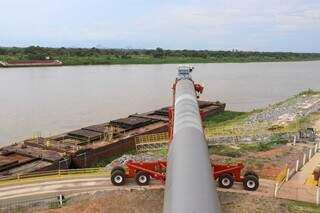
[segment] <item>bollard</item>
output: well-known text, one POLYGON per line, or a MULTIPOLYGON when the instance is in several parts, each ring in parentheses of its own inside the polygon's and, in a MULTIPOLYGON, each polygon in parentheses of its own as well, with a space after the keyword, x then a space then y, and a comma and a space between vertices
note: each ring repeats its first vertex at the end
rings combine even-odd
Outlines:
POLYGON ((299 168, 299 158, 296 162, 296 167, 295 171, 298 172, 299 168))
POLYGON ((311 159, 312 151, 311 147, 309 150, 309 154, 308 161, 311 159))
POLYGON ((296 143, 296 136, 294 135, 293 144, 295 147, 296 143))
POLYGON ((63 204, 65 198, 63 194, 59 194, 57 198, 58 198, 58 200, 60 208, 64 205, 63 204))
POLYGON ((274 194, 274 197, 277 197, 278 187, 278 182, 276 182, 274 194))
POLYGON ((303 161, 303 167, 305 165, 306 161, 306 154, 304 152, 303 161))

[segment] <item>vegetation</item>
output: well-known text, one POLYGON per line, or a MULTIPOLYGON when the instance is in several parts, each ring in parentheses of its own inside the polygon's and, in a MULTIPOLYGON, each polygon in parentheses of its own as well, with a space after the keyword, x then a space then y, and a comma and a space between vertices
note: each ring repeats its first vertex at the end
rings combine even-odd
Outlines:
POLYGON ((312 113, 305 117, 300 118, 295 122, 290 123, 289 126, 291 127, 295 125, 299 127, 300 128, 305 128, 313 126, 317 120, 318 121, 320 118, 320 112, 315 112, 313 113, 312 113))
POLYGON ((301 96, 306 95, 307 96, 319 94, 319 91, 316 91, 309 88, 310 89, 301 92, 296 96, 301 96))
POLYGON ((254 152, 267 151, 275 148, 285 144, 287 143, 287 141, 280 138, 280 136, 273 136, 271 140, 268 142, 245 143, 241 143, 237 146, 220 145, 216 145, 209 147, 209 154, 213 154, 231 157, 240 157, 244 155, 249 152, 254 152))
POLYGON ((205 119, 205 127, 212 127, 223 126, 227 126, 233 124, 239 123, 247 118, 250 114, 251 113, 245 112, 226 111, 223 112, 217 115, 210 116, 205 119))
POLYGON ((286 204, 288 208, 289 212, 296 213, 302 213, 300 212, 307 213, 319 213, 320 211, 319 207, 315 204, 305 202, 297 201, 288 201, 286 204))
POLYGON ((225 156, 232 157, 241 157, 242 155, 243 154, 241 149, 239 148, 232 147, 227 145, 216 145, 209 147, 209 154, 212 155, 212 154, 225 156))
POLYGON ((150 64, 173 63, 203 63, 236 62, 259 62, 282 61, 295 61, 320 60, 320 53, 303 53, 281 52, 262 52, 240 51, 222 51, 200 50, 165 50, 161 48, 151 49, 110 49, 88 48, 51 48, 35 46, 31 46, 26 48, 20 48, 14 47, 10 48, 0 47, 0 61, 35 59, 45 59, 48 55, 51 59, 55 59, 63 61, 65 65, 110 64, 150 64))

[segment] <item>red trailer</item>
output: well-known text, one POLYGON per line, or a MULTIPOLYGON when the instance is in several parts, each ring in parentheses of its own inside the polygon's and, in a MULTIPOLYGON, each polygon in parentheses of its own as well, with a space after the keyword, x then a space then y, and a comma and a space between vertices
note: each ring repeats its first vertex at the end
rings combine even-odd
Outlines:
MULTIPOLYGON (((111 181, 113 185, 120 186, 126 184, 126 179, 131 178, 135 178, 136 183, 141 186, 149 184, 151 178, 165 182, 165 178, 167 162, 165 161, 135 161, 129 160, 126 164, 126 168, 117 166, 112 169, 111 174, 111 181)), ((240 172, 244 169, 244 164, 230 165, 212 164, 213 171, 213 178, 217 181, 219 186, 223 188, 231 188, 234 182, 242 182, 244 189, 250 191, 254 191, 258 189, 259 185, 259 179, 258 175, 254 172, 250 171, 246 172, 242 177, 240 172)))

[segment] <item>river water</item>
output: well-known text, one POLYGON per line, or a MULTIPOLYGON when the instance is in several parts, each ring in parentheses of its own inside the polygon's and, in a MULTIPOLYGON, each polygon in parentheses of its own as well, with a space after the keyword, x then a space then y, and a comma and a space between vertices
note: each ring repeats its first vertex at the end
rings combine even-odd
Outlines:
MULTIPOLYGON (((40 132, 43 136, 56 134, 93 124, 105 122, 114 119, 127 116, 134 113, 147 111, 171 104, 172 98, 171 87, 177 73, 175 64, 166 64, 162 65, 112 65, 90 66, 45 67, 35 68, 0 68, 0 146, 32 136, 36 132, 40 132)), ((205 85, 205 89, 202 99, 217 100, 227 103, 227 108, 232 110, 245 111, 266 106, 286 98, 306 89, 320 89, 320 61, 308 62, 260 63, 194 64, 195 69, 192 75, 194 80, 205 85)))

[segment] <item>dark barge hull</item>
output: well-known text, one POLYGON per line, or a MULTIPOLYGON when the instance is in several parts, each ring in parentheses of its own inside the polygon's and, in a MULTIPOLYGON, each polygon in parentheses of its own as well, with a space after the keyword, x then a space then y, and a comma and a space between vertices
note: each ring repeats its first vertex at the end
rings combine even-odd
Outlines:
MULTIPOLYGON (((133 114, 126 118, 119 119, 105 123, 89 126, 73 131, 65 133, 48 138, 44 138, 40 137, 26 140, 22 143, 7 146, 0 149, 0 176, 13 175, 38 171, 45 171, 72 168, 82 168, 95 166, 98 162, 111 157, 120 155, 128 151, 135 149, 135 137, 140 135, 166 132, 168 123, 168 106, 157 110, 139 114, 133 114), (111 124, 125 130, 122 135, 108 142, 104 139, 108 132, 107 127, 111 124)), ((202 110, 205 117, 217 114, 225 110, 225 104, 219 102, 199 101, 199 106, 202 110)))

